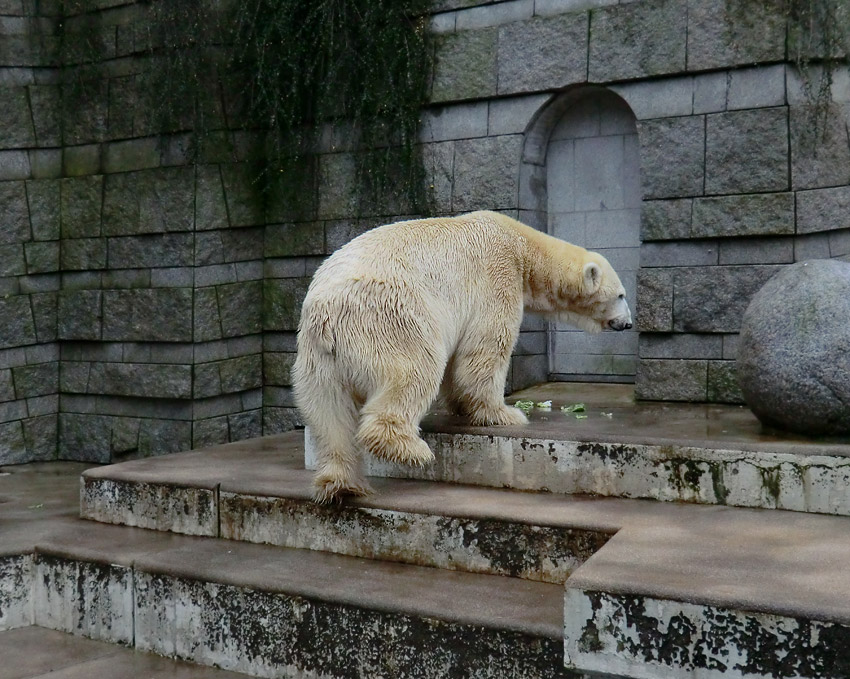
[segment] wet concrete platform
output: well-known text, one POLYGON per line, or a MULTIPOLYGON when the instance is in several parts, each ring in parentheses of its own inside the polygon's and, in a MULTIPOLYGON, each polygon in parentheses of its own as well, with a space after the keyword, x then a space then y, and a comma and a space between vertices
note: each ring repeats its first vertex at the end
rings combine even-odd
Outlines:
POLYGON ((736 405, 635 401, 633 385, 550 382, 516 392, 505 399, 511 406, 521 399, 536 402, 552 401, 551 411, 535 408, 529 414, 530 424, 522 428, 500 427, 471 428, 463 419, 438 413, 429 416, 423 423, 423 430, 450 433, 476 431, 485 435, 526 436, 567 440, 654 444, 698 445, 708 447, 749 451, 769 451, 808 454, 822 454, 850 457, 850 437, 812 438, 765 428, 745 405, 736 405), (561 406, 569 406, 577 403, 585 403, 584 419, 561 411, 561 406))

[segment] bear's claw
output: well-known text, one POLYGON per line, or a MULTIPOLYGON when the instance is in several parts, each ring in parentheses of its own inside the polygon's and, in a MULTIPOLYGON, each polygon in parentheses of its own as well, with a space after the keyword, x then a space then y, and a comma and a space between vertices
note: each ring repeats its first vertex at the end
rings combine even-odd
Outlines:
POLYGON ((516 408, 504 405, 499 409, 475 413, 470 417, 474 426, 520 426, 528 423, 528 419, 523 412, 516 408))
POLYGON ((362 497, 370 495, 374 492, 369 483, 365 481, 355 482, 348 482, 341 479, 337 479, 319 474, 315 479, 313 485, 314 490, 313 495, 314 502, 321 504, 329 504, 333 502, 341 503, 344 496, 351 496, 362 497))

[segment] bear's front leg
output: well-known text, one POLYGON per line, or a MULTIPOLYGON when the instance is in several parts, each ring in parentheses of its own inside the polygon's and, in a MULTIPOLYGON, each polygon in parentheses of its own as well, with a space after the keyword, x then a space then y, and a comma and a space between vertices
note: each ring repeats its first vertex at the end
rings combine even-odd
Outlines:
POLYGON ((519 410, 504 403, 504 387, 512 349, 517 333, 507 327, 479 337, 470 337, 457 351, 453 360, 453 373, 451 382, 456 392, 453 397, 461 403, 472 424, 478 426, 518 426, 528 423, 526 416, 519 410))

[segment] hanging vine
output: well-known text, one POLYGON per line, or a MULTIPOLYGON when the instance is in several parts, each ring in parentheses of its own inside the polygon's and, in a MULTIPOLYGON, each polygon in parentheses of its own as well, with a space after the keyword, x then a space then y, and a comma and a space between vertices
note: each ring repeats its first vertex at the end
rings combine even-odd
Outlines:
MULTIPOLYGON (((255 180, 265 195, 304 204, 312 199, 318 153, 343 149, 355 152, 357 208, 363 213, 386 213, 386 205, 402 206, 411 211, 428 212, 428 196, 417 134, 434 55, 426 23, 431 0, 247 0, 220 4, 207 0, 142 0, 133 7, 139 12, 129 26, 118 26, 117 44, 122 45, 122 30, 131 34, 133 58, 140 67, 135 76, 133 104, 138 108, 134 133, 191 132, 193 159, 202 158, 204 148, 228 142, 220 132, 250 130, 258 139, 255 180)), ((96 104, 92 100, 105 95, 92 78, 99 64, 114 57, 108 37, 116 35, 114 26, 104 31, 104 16, 84 0, 64 0, 59 61, 63 71, 63 120, 96 104)))

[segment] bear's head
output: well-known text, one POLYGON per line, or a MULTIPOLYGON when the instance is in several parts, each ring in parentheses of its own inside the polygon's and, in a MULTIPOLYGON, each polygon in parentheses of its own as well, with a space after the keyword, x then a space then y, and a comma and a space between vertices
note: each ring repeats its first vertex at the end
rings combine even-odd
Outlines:
POLYGON ((618 276, 605 257, 595 252, 586 251, 586 255, 578 273, 580 279, 577 286, 575 279, 569 281, 561 293, 568 301, 568 308, 559 310, 559 320, 569 323, 589 332, 598 332, 605 329, 620 331, 632 328, 632 321, 630 309, 625 297, 625 290, 618 276))

